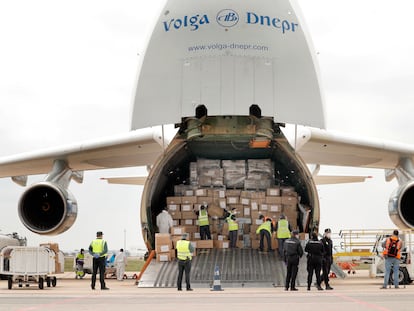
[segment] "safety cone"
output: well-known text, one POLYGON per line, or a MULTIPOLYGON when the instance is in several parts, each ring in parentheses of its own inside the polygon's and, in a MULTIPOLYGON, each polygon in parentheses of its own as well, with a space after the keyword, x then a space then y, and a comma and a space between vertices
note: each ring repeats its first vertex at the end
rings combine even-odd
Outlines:
POLYGON ((213 286, 211 290, 212 291, 222 291, 223 289, 221 288, 220 271, 218 266, 215 266, 214 277, 213 282, 213 286))

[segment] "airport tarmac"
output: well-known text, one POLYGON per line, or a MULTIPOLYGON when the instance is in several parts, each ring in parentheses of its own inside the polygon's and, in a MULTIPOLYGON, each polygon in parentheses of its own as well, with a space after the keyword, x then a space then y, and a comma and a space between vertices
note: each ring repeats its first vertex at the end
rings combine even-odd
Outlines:
POLYGON ((196 288, 191 292, 184 291, 179 292, 174 288, 137 288, 133 279, 119 281, 112 279, 106 280, 109 291, 91 290, 90 285, 90 275, 81 280, 75 280, 73 272, 58 276, 57 287, 46 287, 41 291, 35 283, 20 289, 15 283, 11 291, 7 289, 7 280, 0 281, 0 310, 21 311, 51 310, 62 311, 74 310, 78 311, 87 310, 120 310, 124 311, 133 310, 169 311, 174 310, 194 310, 198 311, 222 309, 227 311, 236 310, 240 311, 267 310, 315 311, 332 310, 339 311, 348 310, 377 310, 381 311, 396 310, 401 311, 414 309, 414 285, 409 285, 405 288, 381 290, 382 278, 370 279, 366 271, 358 271, 357 275, 352 275, 344 279, 332 279, 330 284, 334 287, 334 291, 318 291, 314 288, 308 292, 305 287, 300 287, 298 292, 286 292, 282 287, 272 288, 223 288, 223 291, 211 291, 206 288, 196 288))

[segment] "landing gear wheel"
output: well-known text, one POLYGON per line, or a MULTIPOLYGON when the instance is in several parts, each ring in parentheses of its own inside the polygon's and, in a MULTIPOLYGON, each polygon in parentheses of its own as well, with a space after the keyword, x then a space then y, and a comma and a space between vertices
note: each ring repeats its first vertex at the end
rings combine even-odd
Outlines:
POLYGON ((41 277, 39 277, 39 279, 38 283, 39 289, 43 289, 44 287, 44 279, 41 277))
POLYGON ((9 276, 8 281, 8 288, 9 290, 12 289, 13 280, 11 276, 9 276))
POLYGON ((46 280, 47 287, 51 287, 51 278, 49 277, 47 277, 46 280))
MULTIPOLYGON (((399 285, 409 284, 410 283, 410 279, 409 274, 406 268, 407 267, 400 267, 398 277, 399 285)), ((389 284, 394 284, 393 274, 391 270, 389 281, 389 284)))
POLYGON ((55 287, 56 287, 57 282, 57 278, 55 277, 53 277, 52 280, 52 286, 55 287))

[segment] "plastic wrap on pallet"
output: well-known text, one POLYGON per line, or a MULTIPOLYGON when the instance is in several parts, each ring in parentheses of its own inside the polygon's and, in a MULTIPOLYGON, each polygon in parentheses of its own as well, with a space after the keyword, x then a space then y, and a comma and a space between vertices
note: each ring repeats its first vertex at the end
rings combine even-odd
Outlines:
POLYGON ((247 160, 247 178, 250 179, 260 179, 266 176, 271 177, 273 177, 274 173, 274 166, 273 162, 269 159, 251 159, 247 160))
POLYGON ((197 162, 192 162, 190 163, 189 174, 190 172, 189 176, 190 180, 194 181, 197 180, 198 176, 197 169, 197 162))
POLYGON ((244 186, 244 182, 246 178, 246 164, 245 160, 223 160, 222 163, 223 168, 224 172, 224 183, 227 187, 232 188, 243 188, 244 186))
POLYGON ((273 180, 269 177, 265 178, 263 178, 259 180, 255 179, 249 179, 249 178, 244 181, 244 189, 247 190, 264 190, 268 188, 273 184, 273 180))
POLYGON ((201 171, 199 170, 212 169, 220 169, 221 167, 221 160, 217 159, 197 159, 197 169, 199 173, 201 171))

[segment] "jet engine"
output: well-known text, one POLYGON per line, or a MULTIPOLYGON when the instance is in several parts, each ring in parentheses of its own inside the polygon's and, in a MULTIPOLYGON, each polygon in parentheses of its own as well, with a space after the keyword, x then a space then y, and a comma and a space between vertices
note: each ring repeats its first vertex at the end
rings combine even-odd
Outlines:
POLYGON ((72 226, 77 216, 77 204, 76 200, 72 194, 61 186, 52 182, 45 181, 33 185, 25 191, 19 201, 18 210, 19 216, 23 224, 32 232, 43 235, 56 235, 64 232, 72 226))
POLYGON ((396 189, 392 194, 389 201, 389 215, 391 219, 398 228, 403 229, 410 229, 414 227, 414 181, 410 181, 396 189))

